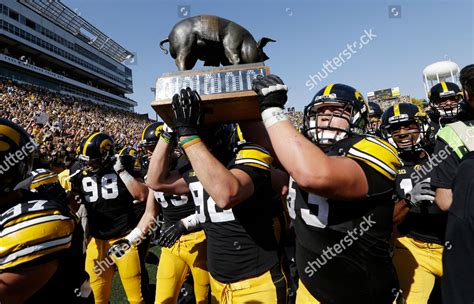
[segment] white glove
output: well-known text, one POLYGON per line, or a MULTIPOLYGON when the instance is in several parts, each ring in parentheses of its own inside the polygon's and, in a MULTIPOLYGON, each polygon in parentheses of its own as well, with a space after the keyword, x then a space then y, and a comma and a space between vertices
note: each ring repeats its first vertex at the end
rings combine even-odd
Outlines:
POLYGON ((116 173, 120 174, 121 172, 125 171, 125 168, 123 164, 120 156, 118 155, 116 155, 116 159, 115 163, 113 167, 116 173))
POLYGON ((428 201, 431 205, 434 201, 435 196, 435 192, 431 189, 430 181, 430 178, 426 178, 426 179, 417 183, 409 193, 407 193, 405 198, 407 203, 412 207, 419 207, 424 201, 428 201))

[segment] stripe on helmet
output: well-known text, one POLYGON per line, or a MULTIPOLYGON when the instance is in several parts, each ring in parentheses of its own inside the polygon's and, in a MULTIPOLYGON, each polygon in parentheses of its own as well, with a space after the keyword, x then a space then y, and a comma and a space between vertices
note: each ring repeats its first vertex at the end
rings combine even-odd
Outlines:
POLYGON ((399 116, 400 114, 400 107, 399 103, 395 103, 393 108, 394 112, 394 116, 399 116))
POLYGON ((330 94, 332 89, 334 85, 335 84, 330 84, 328 85, 327 85, 323 93, 323 95, 328 95, 330 94))
MULTIPOLYGON (((19 146, 20 144, 21 134, 16 130, 6 125, 0 125, 0 134, 7 137, 14 142, 19 146)), ((0 145, 0 149, 1 151, 1 147, 0 145)))
POLYGON ((444 82, 440 82, 441 86, 442 86, 443 92, 449 91, 448 90, 448 88, 446 82, 442 81, 444 82))
POLYGON ((95 133, 88 138, 84 144, 83 151, 82 155, 86 156, 87 154, 86 155, 88 144, 98 135, 102 133, 100 132, 96 132, 98 133, 95 133))

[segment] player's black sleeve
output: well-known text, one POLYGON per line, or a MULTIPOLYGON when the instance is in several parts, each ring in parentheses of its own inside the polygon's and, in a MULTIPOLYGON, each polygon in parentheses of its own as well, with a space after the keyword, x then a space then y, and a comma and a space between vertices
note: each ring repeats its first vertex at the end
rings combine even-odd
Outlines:
POLYGON ((231 169, 235 168, 243 171, 248 174, 251 178, 254 186, 254 189, 258 189, 267 179, 270 176, 268 171, 254 167, 245 165, 236 165, 229 168, 231 169))
POLYGON ((367 179, 368 187, 368 192, 367 196, 374 196, 388 193, 394 190, 395 185, 394 182, 383 175, 370 166, 365 163, 361 161, 356 161, 362 168, 367 179))
POLYGON ((458 166, 460 161, 453 150, 443 141, 437 138, 433 155, 432 156, 433 170, 430 175, 431 179, 431 184, 433 188, 441 188, 452 189, 452 183, 456 174, 458 166))
POLYGON ((271 166, 273 159, 269 152, 257 145, 250 144, 241 148, 236 155, 235 159, 233 159, 227 167, 230 169, 238 169, 243 171, 248 174, 251 178, 255 189, 258 189, 270 176, 270 172, 271 166))

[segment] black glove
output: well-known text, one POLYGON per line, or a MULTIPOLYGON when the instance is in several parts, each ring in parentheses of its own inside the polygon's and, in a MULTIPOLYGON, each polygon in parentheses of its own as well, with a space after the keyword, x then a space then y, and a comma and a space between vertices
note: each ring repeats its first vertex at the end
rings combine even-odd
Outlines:
POLYGON ((411 207, 416 207, 420 206, 422 202, 428 201, 431 205, 434 201, 435 196, 435 192, 431 189, 430 181, 430 178, 428 178, 416 184, 410 192, 406 194, 406 201, 410 206, 411 207))
POLYGON ((174 94, 172 103, 173 115, 173 127, 176 132, 178 137, 185 136, 195 135, 199 132, 197 130, 201 120, 201 111, 200 107, 201 99, 199 95, 196 91, 192 91, 188 86, 186 89, 182 89, 179 94, 174 94))
POLYGON ((161 232, 160 236, 158 240, 158 244, 163 247, 169 247, 173 246, 176 241, 180 238, 182 234, 186 232, 187 230, 185 226, 181 220, 166 229, 165 231, 161 232))
POLYGON ((260 75, 254 80, 252 85, 252 89, 257 93, 259 102, 259 107, 261 112, 268 108, 274 107, 278 107, 284 110, 284 106, 287 100, 287 94, 288 88, 278 76, 271 74, 264 77, 260 75))
POLYGON ((108 251, 108 254, 109 256, 113 256, 117 258, 121 258, 131 247, 132 246, 128 240, 126 239, 121 239, 119 240, 118 240, 112 244, 108 251))

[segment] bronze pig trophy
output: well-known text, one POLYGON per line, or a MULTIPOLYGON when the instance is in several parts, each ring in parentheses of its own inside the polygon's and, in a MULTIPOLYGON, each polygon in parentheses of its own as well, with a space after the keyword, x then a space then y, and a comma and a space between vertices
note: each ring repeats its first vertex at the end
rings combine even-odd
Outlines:
POLYGON ((260 120, 256 93, 252 89, 252 81, 259 75, 269 75, 269 68, 262 63, 269 58, 263 51, 263 47, 269 42, 276 42, 274 40, 264 37, 257 43, 249 31, 232 21, 215 16, 202 15, 184 19, 175 25, 168 36, 160 42, 160 47, 167 55, 168 51, 162 46, 169 41, 169 50, 180 72, 165 73, 157 79, 154 102, 152 100, 152 106, 157 113, 167 124, 172 125, 172 111, 171 106, 172 96, 184 88, 189 87, 199 93, 202 99, 206 114, 203 123, 208 124, 254 120, 260 120), (198 59, 204 61, 204 66, 216 66, 220 68, 192 70, 198 59))
POLYGON ((275 42, 275 40, 264 37, 257 42, 247 29, 234 22, 217 16, 202 15, 184 19, 175 25, 168 36, 160 42, 160 47, 167 55, 168 51, 164 48, 163 44, 170 42, 169 51, 180 71, 192 69, 196 63, 198 59, 204 61, 205 66, 233 65, 250 63, 262 62, 270 58, 263 51, 264 46, 269 42, 275 42))

